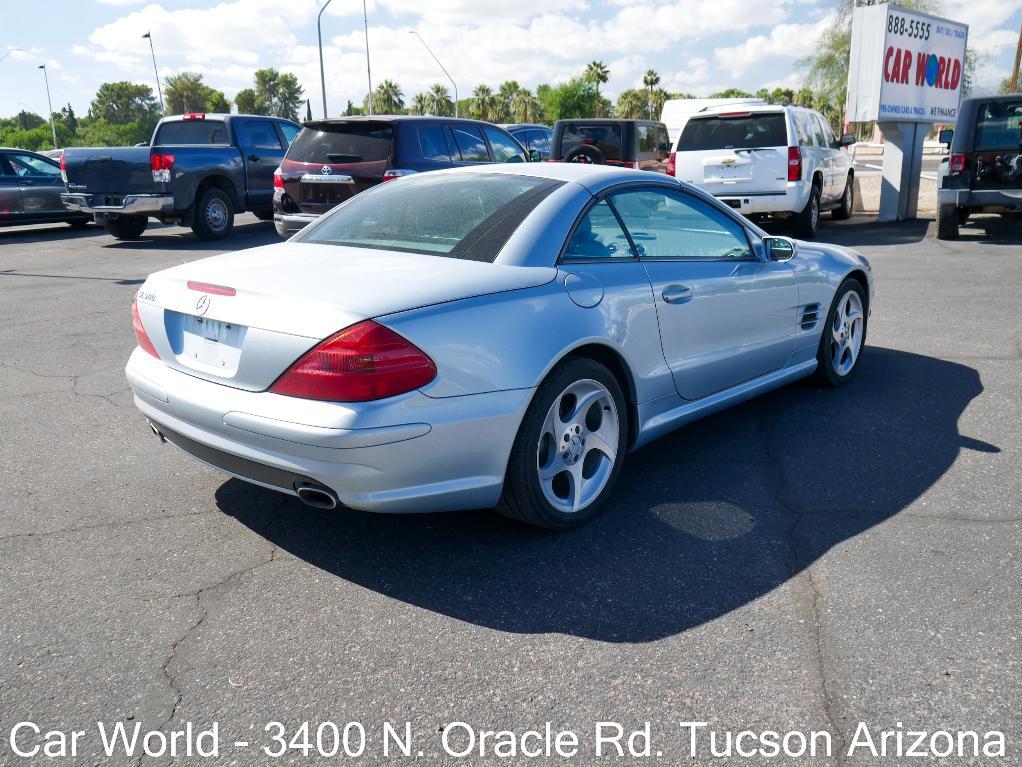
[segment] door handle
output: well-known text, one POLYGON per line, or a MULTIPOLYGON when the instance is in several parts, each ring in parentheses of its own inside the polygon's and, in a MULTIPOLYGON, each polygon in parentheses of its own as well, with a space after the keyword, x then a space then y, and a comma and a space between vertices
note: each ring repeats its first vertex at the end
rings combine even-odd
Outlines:
POLYGON ((250 154, 247 159, 251 162, 258 162, 260 158, 256 155, 254 154, 250 154))
POLYGON ((679 304, 688 302, 694 297, 691 288, 680 285, 671 285, 663 289, 662 298, 666 303, 675 304, 679 304))

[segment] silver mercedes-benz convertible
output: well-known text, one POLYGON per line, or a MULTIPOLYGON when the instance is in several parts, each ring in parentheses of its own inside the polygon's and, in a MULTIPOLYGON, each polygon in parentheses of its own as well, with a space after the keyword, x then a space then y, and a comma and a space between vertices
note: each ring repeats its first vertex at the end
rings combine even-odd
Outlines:
POLYGON ((552 528, 567 528, 596 515, 615 485, 626 453, 687 422, 810 374, 835 387, 853 378, 861 358, 873 291, 872 271, 866 258, 848 249, 770 236, 717 200, 667 176, 625 169, 566 164, 528 164, 466 168, 407 176, 353 197, 286 242, 200 260, 155 273, 139 289, 132 313, 138 342, 125 370, 137 404, 157 435, 219 470, 325 508, 340 506, 382 512, 422 512, 493 507, 521 521, 552 528))

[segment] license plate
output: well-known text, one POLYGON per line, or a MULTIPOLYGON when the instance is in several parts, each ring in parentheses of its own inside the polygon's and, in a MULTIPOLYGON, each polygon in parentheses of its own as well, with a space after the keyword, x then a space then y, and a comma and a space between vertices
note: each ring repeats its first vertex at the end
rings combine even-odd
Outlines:
POLYGON ((307 173, 302 175, 300 179, 302 183, 325 184, 354 184, 354 180, 350 175, 318 174, 313 174, 307 173))
POLYGON ((185 319, 182 336, 182 359, 187 365, 222 375, 232 375, 237 369, 246 328, 235 324, 188 315, 185 319))

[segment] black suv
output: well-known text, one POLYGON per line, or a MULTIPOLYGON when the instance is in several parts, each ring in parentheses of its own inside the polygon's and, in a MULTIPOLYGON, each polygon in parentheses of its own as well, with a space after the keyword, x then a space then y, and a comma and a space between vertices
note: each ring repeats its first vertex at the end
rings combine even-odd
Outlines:
POLYGON ((955 131, 947 130, 941 132, 941 142, 950 144, 950 156, 943 161, 939 170, 937 233, 939 239, 954 239, 958 237, 959 226, 965 223, 971 213, 986 212, 1014 215, 1022 214, 1022 93, 1013 95, 970 98, 962 101, 955 131))
POLYGON ((562 120, 555 122, 550 159, 554 161, 612 165, 666 173, 671 149, 667 128, 663 123, 649 120, 595 118, 562 120))
POLYGON ((531 155, 507 131, 490 123, 466 119, 410 116, 365 116, 306 122, 302 131, 290 146, 274 178, 273 211, 277 232, 284 237, 290 236, 324 213, 357 193, 377 184, 418 172, 495 162, 527 162, 540 157, 531 155))

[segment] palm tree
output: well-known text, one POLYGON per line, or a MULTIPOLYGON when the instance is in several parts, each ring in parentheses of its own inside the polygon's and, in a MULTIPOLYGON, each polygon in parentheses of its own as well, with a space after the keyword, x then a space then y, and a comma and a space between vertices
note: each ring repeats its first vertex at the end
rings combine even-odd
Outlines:
POLYGON ((649 106, 649 118, 653 120, 653 89, 662 82, 660 76, 654 69, 648 69, 643 78, 643 85, 649 89, 649 98, 648 102, 649 106))
POLYGON ((500 85, 498 91, 496 98, 496 106, 494 118, 501 122, 510 122, 513 118, 513 105, 516 95, 521 88, 517 81, 513 80, 508 80, 500 85))
POLYGON ((614 116, 618 118, 629 119, 634 119, 642 117, 647 108, 646 99, 645 94, 638 89, 626 89, 619 94, 617 102, 614 108, 614 116))
POLYGON ((426 97, 428 108, 428 113, 438 116, 449 116, 453 111, 453 103, 451 99, 449 90, 439 82, 431 85, 427 92, 426 97))
POLYGON ((474 89, 473 93, 474 105, 473 110, 477 119, 486 121, 490 121, 495 105, 495 98, 491 89, 486 84, 480 84, 474 89))
POLYGON ((379 112, 385 114, 397 114, 403 111, 404 107, 404 95, 399 85, 391 79, 384 79, 377 87, 374 100, 374 105, 379 112))
POLYGON ((600 107, 601 102, 599 94, 599 85, 607 83, 609 78, 609 69, 602 61, 594 60, 587 65, 584 75, 585 79, 594 83, 596 90, 596 98, 597 112, 596 116, 599 117, 600 107))
POLYGON ((665 101, 671 98, 671 94, 663 88, 657 87, 652 91, 652 97, 653 113, 657 115, 661 114, 662 112, 665 101))
POLYGON ((538 121, 541 105, 537 97, 528 89, 521 89, 516 92, 512 103, 513 111, 513 116, 516 122, 527 123, 538 121))
POLYGON ((418 115, 425 115, 429 109, 428 96, 424 93, 418 93, 411 99, 410 109, 411 113, 418 115))

